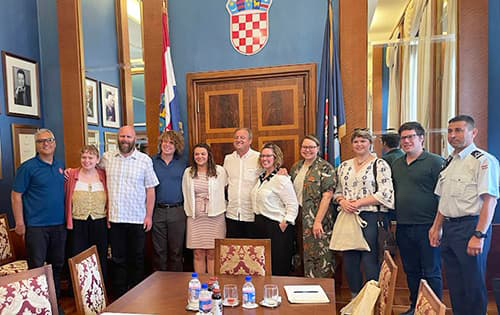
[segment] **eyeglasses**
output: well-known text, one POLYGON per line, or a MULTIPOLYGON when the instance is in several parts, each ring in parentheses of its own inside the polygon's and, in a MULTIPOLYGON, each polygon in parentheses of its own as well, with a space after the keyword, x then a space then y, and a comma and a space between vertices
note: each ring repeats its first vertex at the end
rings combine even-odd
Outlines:
POLYGON ((369 128, 354 128, 353 132, 354 131, 369 131, 369 128))
POLYGON ((302 149, 307 150, 313 150, 317 148, 317 146, 301 146, 302 149))
POLYGON ((413 135, 409 135, 400 137, 401 142, 402 141, 407 140, 412 140, 413 138, 419 136, 416 134, 411 134, 413 135))
POLYGON ((53 144, 51 143, 55 142, 55 138, 49 138, 45 139, 39 139, 35 141, 38 144, 53 144))

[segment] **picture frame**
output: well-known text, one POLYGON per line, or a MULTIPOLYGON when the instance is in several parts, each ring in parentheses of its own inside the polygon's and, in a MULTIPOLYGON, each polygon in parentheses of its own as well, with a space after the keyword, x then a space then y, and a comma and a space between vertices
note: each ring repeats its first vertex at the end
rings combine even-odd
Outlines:
POLYGON ((97 81, 93 79, 86 77, 85 80, 86 87, 85 90, 85 110, 87 117, 87 124, 92 125, 99 125, 98 112, 98 94, 97 87, 98 89, 97 81))
POLYGON ((35 134, 39 128, 39 127, 33 125, 15 124, 11 124, 12 137, 13 153, 14 169, 17 170, 22 163, 27 160, 35 156, 36 156, 35 134))
POLYGON ((104 132, 104 148, 105 152, 111 151, 118 150, 118 133, 112 132, 104 132))
POLYGON ((120 114, 119 97, 119 90, 117 87, 110 85, 106 83, 100 82, 100 96, 102 111, 102 115, 103 127, 120 128, 121 124, 120 114))
POLYGON ((40 111, 39 82, 38 62, 4 51, 2 51, 4 87, 7 115, 33 118, 40 119, 41 114, 40 111))
POLYGON ((94 145, 98 150, 100 147, 100 141, 99 130, 87 130, 87 144, 90 145, 94 145))

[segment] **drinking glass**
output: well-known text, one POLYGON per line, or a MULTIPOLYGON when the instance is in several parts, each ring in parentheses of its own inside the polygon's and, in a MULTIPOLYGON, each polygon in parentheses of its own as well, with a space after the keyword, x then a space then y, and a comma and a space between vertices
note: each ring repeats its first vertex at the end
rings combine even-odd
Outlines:
POLYGON ((234 306, 238 305, 238 295, 237 286, 234 284, 226 284, 228 285, 224 285, 224 305, 229 306, 234 306))
POLYGON ((278 303, 278 286, 275 284, 267 284, 265 285, 264 286, 264 303, 268 305, 269 306, 276 306, 278 303))

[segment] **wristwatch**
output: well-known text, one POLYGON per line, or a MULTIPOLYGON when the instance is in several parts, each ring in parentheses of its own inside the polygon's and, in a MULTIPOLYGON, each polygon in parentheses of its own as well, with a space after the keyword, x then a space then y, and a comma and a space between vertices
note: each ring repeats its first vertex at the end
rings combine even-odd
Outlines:
POLYGON ((486 238, 487 236, 486 234, 481 232, 482 231, 475 230, 477 231, 474 231, 472 235, 476 237, 477 238, 486 238))

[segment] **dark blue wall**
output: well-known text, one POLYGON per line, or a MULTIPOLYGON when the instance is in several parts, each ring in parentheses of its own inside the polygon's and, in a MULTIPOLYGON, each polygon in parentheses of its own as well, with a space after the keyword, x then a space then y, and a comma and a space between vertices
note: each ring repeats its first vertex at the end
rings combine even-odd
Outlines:
POLYGON ((187 72, 195 72, 247 68, 263 67, 292 64, 317 63, 319 76, 319 64, 321 60, 322 46, 327 5, 327 1, 307 1, 299 0, 273 1, 269 15, 269 39, 266 46, 258 53, 252 56, 245 56, 237 52, 231 45, 229 32, 230 26, 228 13, 225 6, 226 1, 168 0, 169 25, 172 55, 177 84, 178 98, 181 109, 181 118, 187 132, 186 92, 185 79, 187 72))
MULTIPOLYGON (((120 88, 119 73, 119 69, 117 45, 117 36, 115 10, 115 0, 85 0, 81 2, 81 12, 84 52, 84 59, 86 72, 86 76, 93 79, 120 88)), ((104 132, 118 132, 117 128, 107 128, 103 127, 102 107, 100 93, 100 84, 98 84, 98 98, 99 126, 93 126, 89 125, 88 129, 95 130, 99 130, 100 146, 100 152, 104 153, 104 132)), ((123 122, 123 114, 120 110, 120 118, 123 122)))
MULTIPOLYGON (((39 31, 37 12, 37 3, 32 0, 3 0, 1 5, 0 16, 0 50, 28 58, 33 60, 39 63, 39 79, 43 77, 44 66, 40 64, 39 31)), ((3 62, 1 62, 0 69, 0 128, 1 150, 1 161, 3 177, 0 181, 0 213, 5 212, 9 213, 11 224, 13 223, 11 214, 10 197, 11 188, 14 176, 14 169, 12 144, 11 123, 35 125, 39 127, 43 126, 43 117, 45 113, 44 107, 45 103, 43 92, 40 96, 42 119, 33 119, 13 117, 6 115, 6 108, 3 72, 3 62)))
MULTIPOLYGON (((488 87, 489 91, 488 104, 488 150, 500 160, 500 129, 498 123, 500 120, 500 56, 498 52, 500 51, 500 2, 497 0, 489 0, 489 52, 488 87)), ((500 204, 497 208, 495 215, 494 222, 500 223, 500 204)))

